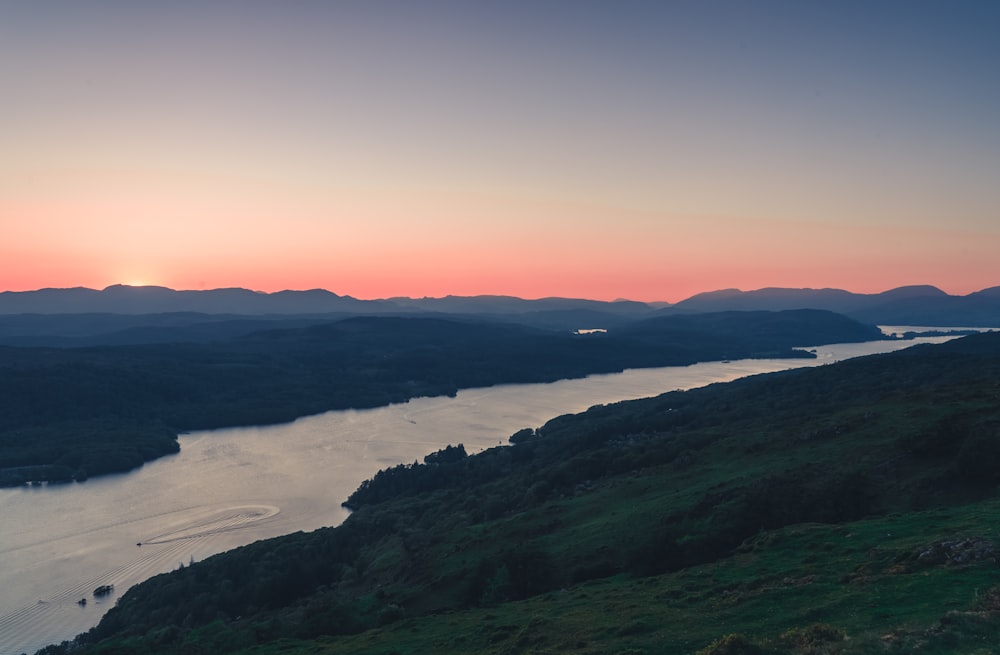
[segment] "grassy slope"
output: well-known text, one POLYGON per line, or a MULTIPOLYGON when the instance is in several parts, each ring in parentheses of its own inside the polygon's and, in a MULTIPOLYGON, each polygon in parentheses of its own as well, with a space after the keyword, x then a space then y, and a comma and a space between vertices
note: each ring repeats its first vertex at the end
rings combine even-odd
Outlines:
POLYGON ((775 375, 606 407, 549 422, 538 438, 448 464, 404 468, 370 483, 374 490, 342 527, 255 544, 151 581, 129 592, 93 636, 106 639, 83 652, 318 652, 328 653, 685 652, 913 652, 990 652, 987 640, 997 637, 1000 596, 994 550, 1000 507, 995 491, 1000 461, 1000 334, 954 344, 775 375), (933 545, 970 538, 951 558, 933 545), (273 585, 299 577, 308 579, 292 590, 273 585))
POLYGON ((993 653, 990 640, 1000 636, 1000 624, 995 620, 997 572, 992 560, 960 565, 913 565, 914 556, 930 543, 959 536, 980 536, 1000 519, 1000 505, 992 501, 945 511, 928 511, 836 525, 803 524, 762 534, 720 562, 647 578, 620 576, 588 582, 521 601, 401 621, 357 635, 304 641, 286 640, 239 651, 250 653, 404 653, 415 655, 442 653, 681 653, 698 651, 727 634, 744 634, 767 652, 869 652, 993 653), (789 634, 820 624, 832 626, 848 639, 837 639, 812 649, 799 643, 789 634))

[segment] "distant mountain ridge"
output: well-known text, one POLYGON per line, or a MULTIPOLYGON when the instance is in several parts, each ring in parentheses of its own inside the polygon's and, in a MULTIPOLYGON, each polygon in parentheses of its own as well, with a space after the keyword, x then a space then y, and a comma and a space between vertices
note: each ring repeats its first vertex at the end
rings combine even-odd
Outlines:
POLYGON ((281 291, 270 293, 234 288, 203 290, 173 290, 165 287, 114 285, 101 290, 80 287, 18 292, 0 292, 0 315, 41 314, 109 314, 132 315, 188 312, 210 315, 252 316, 396 314, 437 314, 496 317, 556 329, 571 327, 609 327, 654 316, 729 311, 775 311, 801 309, 820 309, 841 313, 863 322, 899 325, 967 326, 1000 327, 1000 287, 991 287, 963 296, 951 295, 932 285, 905 286, 874 294, 859 294, 840 289, 780 288, 772 287, 749 291, 729 289, 700 293, 675 304, 559 298, 526 299, 495 295, 412 298, 398 297, 376 300, 362 300, 321 289, 281 291))
POLYGON ((875 294, 858 294, 838 289, 765 288, 752 291, 729 289, 698 294, 660 311, 666 314, 681 314, 736 310, 743 311, 765 310, 770 311, 811 308, 837 312, 863 322, 894 325, 959 326, 1000 327, 1000 287, 993 287, 963 296, 950 295, 938 288, 930 285, 915 285, 901 287, 875 294))
POLYGON ((376 310, 385 303, 378 301, 362 301, 320 289, 263 293, 240 288, 224 288, 208 290, 175 290, 158 286, 143 286, 113 285, 101 290, 79 287, 64 289, 47 288, 35 291, 0 293, 0 314, 36 313, 41 314, 107 313, 122 314, 144 314, 178 312, 195 312, 215 314, 302 314, 376 310))
POLYGON ((547 311, 563 311, 584 310, 639 314, 650 311, 650 306, 640 302, 624 301, 608 302, 584 299, 550 298, 531 300, 508 296, 448 296, 441 298, 397 298, 374 300, 362 300, 321 289, 262 292, 239 288, 225 288, 206 290, 176 290, 158 286, 113 285, 101 290, 82 287, 66 288, 47 288, 34 291, 14 292, 0 292, 0 314, 82 314, 86 313, 149 314, 184 312, 237 315, 414 312, 429 312, 453 314, 514 314, 547 311))

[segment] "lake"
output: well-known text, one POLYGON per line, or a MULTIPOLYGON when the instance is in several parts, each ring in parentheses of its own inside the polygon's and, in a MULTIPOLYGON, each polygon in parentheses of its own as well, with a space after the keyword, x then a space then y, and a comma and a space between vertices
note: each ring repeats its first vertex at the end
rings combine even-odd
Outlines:
POLYGON ((181 435, 181 453, 152 462, 131 473, 92 479, 85 483, 0 489, 0 655, 31 653, 49 643, 59 643, 93 627, 128 587, 152 576, 259 539, 339 524, 348 514, 339 505, 363 481, 384 467, 421 460, 425 454, 461 442, 470 453, 506 443, 507 437, 523 427, 538 427, 555 416, 583 411, 591 406, 695 387, 754 374, 829 363, 851 357, 895 350, 920 342, 942 342, 947 336, 905 342, 891 341, 816 347, 817 359, 745 360, 637 370, 545 384, 509 385, 460 391, 456 397, 422 398, 384 408, 330 412, 275 426, 225 429, 181 435), (114 585, 112 593, 96 599, 92 590, 102 585, 114 585))

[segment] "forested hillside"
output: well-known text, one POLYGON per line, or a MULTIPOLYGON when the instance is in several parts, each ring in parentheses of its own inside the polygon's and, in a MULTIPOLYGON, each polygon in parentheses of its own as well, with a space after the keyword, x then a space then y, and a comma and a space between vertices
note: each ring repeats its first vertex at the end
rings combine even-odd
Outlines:
POLYGON ((77 348, 0 347, 0 485, 17 485, 29 481, 66 481, 139 467, 143 462, 177 450, 176 433, 189 430, 290 421, 301 416, 334 409, 376 407, 421 396, 452 395, 459 389, 505 383, 544 382, 632 368, 673 365, 741 357, 810 357, 791 348, 835 341, 848 342, 882 338, 879 330, 824 311, 734 313, 672 319, 638 331, 583 335, 535 329, 511 324, 422 318, 362 317, 309 326, 270 330, 204 343, 168 343, 77 348))
POLYGON ((129 591, 94 630, 76 644, 48 648, 48 653, 188 653, 192 652, 385 653, 773 653, 989 652, 1000 633, 1000 580, 996 559, 1000 505, 1000 334, 988 334, 815 368, 802 369, 591 409, 511 436, 511 444, 468 457, 458 444, 426 457, 424 463, 383 470, 347 499, 354 512, 342 526, 253 544, 148 581, 129 591))

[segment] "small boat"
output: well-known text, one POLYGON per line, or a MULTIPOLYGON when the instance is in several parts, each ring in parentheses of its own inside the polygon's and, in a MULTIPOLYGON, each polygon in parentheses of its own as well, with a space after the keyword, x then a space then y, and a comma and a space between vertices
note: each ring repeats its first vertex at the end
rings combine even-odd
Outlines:
POLYGON ((114 589, 114 584, 108 584, 106 585, 102 585, 94 589, 93 594, 96 597, 100 597, 105 596, 111 593, 114 589))

